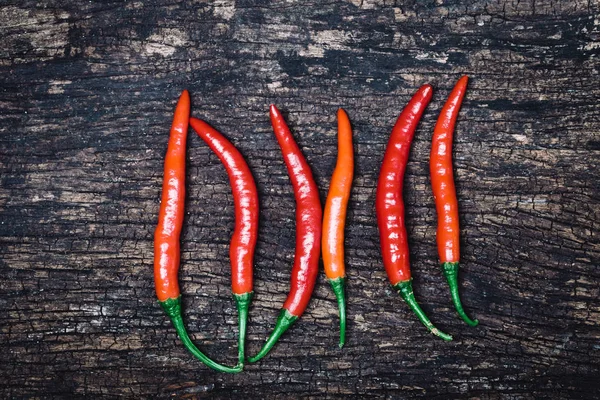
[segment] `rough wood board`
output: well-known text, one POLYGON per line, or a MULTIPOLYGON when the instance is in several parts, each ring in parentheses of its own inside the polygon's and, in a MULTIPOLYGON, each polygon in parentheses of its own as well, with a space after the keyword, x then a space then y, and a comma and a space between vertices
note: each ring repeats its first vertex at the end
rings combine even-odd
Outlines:
MULTIPOLYGON (((482 399, 593 398, 600 396, 600 223, 600 152, 600 7, 597 1, 338 1, 322 2, 274 1, 25 1, 7 0, 0 5, 0 277, 0 398, 110 398, 114 397, 255 398, 342 397, 351 393, 382 398, 478 398, 482 399), (347 348, 338 350, 335 300, 322 275, 307 312, 265 360, 234 377, 210 371, 185 352, 155 300, 152 273, 152 244, 168 130, 176 98, 184 87, 191 90, 194 114, 209 121, 233 141, 246 156, 258 182, 262 211, 255 270, 256 294, 251 311, 248 351, 254 355, 271 329, 287 290, 294 243, 293 193, 267 116, 272 101, 282 108, 325 196, 336 155, 335 110, 343 105, 354 124, 357 170, 348 219, 347 244, 349 319, 347 348), (375 184, 383 150, 395 118, 418 85, 431 82, 437 90, 417 132, 406 177, 407 215, 417 298, 436 324, 456 337, 448 344, 427 333, 388 285, 381 262, 374 213, 375 184), (455 316, 436 258, 435 216, 428 176, 429 142, 437 114, 454 82, 464 73, 472 77, 457 128, 454 153, 463 238, 462 290, 465 306, 482 324, 470 329, 455 316)), ((202 349, 222 362, 234 362, 238 318, 229 288, 228 242, 233 226, 232 199, 223 166, 198 137, 189 136, 187 217, 184 233, 181 278, 187 325, 202 349)))

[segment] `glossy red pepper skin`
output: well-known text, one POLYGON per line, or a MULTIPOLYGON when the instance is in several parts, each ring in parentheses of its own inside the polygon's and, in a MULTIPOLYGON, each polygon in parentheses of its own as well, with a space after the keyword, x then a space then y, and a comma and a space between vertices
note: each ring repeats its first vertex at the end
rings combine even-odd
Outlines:
POLYGON ((474 326, 478 325, 478 320, 471 320, 466 314, 461 303, 458 290, 458 275, 460 256, 460 233, 458 209, 458 204, 453 173, 452 158, 453 138, 455 126, 468 83, 468 76, 462 76, 454 87, 441 111, 434 130, 430 158, 430 169, 433 194, 436 205, 438 224, 436 236, 440 261, 450 287, 452 299, 458 314, 468 325, 474 326))
POLYGON ((259 353, 254 357, 250 358, 248 362, 255 362, 264 357, 271 349, 280 337, 304 312, 311 298, 318 273, 322 226, 322 209, 318 189, 309 166, 302 154, 280 112, 274 105, 270 105, 270 117, 274 132, 282 152, 288 172, 294 191, 296 203, 296 246, 294 264, 291 275, 291 289, 272 333, 259 353))
POLYGON ((445 340, 452 340, 452 337, 438 330, 427 317, 414 298, 410 267, 409 250, 405 219, 403 196, 403 181, 413 136, 419 121, 432 96, 432 87, 424 84, 411 99, 398 118, 390 136, 383 160, 378 182, 376 198, 376 209, 383 261, 388 277, 392 285, 399 293, 419 319, 431 332, 445 340))
POLYGON ((185 167, 186 143, 190 110, 190 97, 188 92, 184 90, 178 102, 172 124, 167 152, 165 157, 163 187, 158 222, 154 238, 154 266, 155 288, 159 303, 168 315, 185 347, 196 357, 211 368, 222 372, 235 373, 242 371, 241 363, 232 368, 217 363, 200 351, 193 343, 189 337, 183 321, 181 309, 181 299, 178 281, 178 273, 180 262, 180 234, 184 217, 185 187, 185 167))
POLYGON ((296 204, 296 246, 294 263, 291 276, 290 292, 283 306, 293 316, 300 317, 305 310, 311 298, 318 273, 322 227, 322 209, 318 189, 309 166, 294 139, 282 115, 275 105, 270 106, 270 116, 275 135, 280 146, 294 191, 296 204))
POLYGON ((226 169, 231 184, 235 210, 235 226, 230 245, 230 256, 232 272, 232 290, 234 294, 245 294, 253 291, 253 266, 255 249, 258 233, 259 210, 258 191, 252 174, 244 158, 234 145, 221 134, 204 121, 194 118, 190 118, 190 125, 220 159, 226 169))
POLYGON ((244 353, 248 310, 253 293, 253 268, 254 256, 258 233, 259 211, 258 191, 251 171, 242 155, 233 144, 220 133, 205 122, 195 118, 190 118, 190 124, 196 132, 219 158, 227 171, 233 194, 235 213, 235 226, 230 245, 230 258, 232 274, 232 289, 238 310, 239 318, 239 343, 238 348, 239 362, 243 364, 245 357, 244 353))

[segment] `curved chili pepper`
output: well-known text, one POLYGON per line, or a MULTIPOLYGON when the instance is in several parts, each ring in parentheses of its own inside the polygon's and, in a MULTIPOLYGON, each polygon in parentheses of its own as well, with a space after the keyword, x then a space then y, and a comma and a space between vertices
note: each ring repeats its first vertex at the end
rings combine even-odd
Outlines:
POLYGON ((400 115, 392 131, 383 160, 378 182, 376 198, 376 210, 384 265, 389 279, 392 285, 399 293, 419 319, 431 332, 445 340, 452 340, 452 337, 436 328, 421 309, 414 296, 411 276, 407 235, 405 224, 403 195, 403 179, 409 155, 410 147, 416 128, 422 114, 432 97, 432 87, 428 84, 422 86, 411 99, 400 115))
POLYGON ((318 272, 321 238, 322 209, 320 202, 318 189, 309 166, 294 139, 280 112, 274 105, 270 105, 270 116, 275 135, 282 151, 290 179, 294 189, 296 204, 296 247, 294 264, 291 275, 291 289, 281 311, 273 331, 258 354, 247 361, 252 363, 261 359, 271 350, 281 336, 304 312, 311 298, 318 272))
POLYGON ((168 315, 185 347, 196 357, 211 368, 221 372, 236 373, 242 370, 241 363, 232 368, 217 363, 200 351, 193 343, 189 337, 183 322, 181 308, 181 299, 178 281, 178 273, 180 261, 180 236, 184 215, 185 187, 185 168, 186 140, 190 110, 190 99, 188 91, 184 90, 177 104, 171 129, 167 152, 165 158, 163 187, 158 222, 154 238, 154 268, 155 288, 159 303, 168 315))
POLYGON ((250 170, 242 155, 231 142, 204 121, 194 118, 190 118, 190 125, 219 158, 225 167, 228 174, 232 190, 235 207, 236 222, 230 245, 230 258, 232 273, 232 290, 237 304, 239 324, 239 337, 238 350, 239 362, 243 364, 245 357, 245 344, 248 310, 253 294, 253 261, 258 232, 259 210, 258 193, 254 179, 250 170))
POLYGON ((468 77, 464 76, 457 82, 441 112, 434 129, 430 159, 430 168, 432 188, 438 217, 437 242, 439 256, 443 271, 449 285, 453 302, 456 310, 460 317, 470 326, 476 326, 479 321, 470 319, 466 314, 461 303, 458 288, 458 275, 460 255, 460 235, 458 209, 458 205, 453 175, 452 158, 452 146, 454 129, 458 114, 465 94, 468 81, 468 77))
POLYGON ((354 160, 351 124, 345 111, 340 108, 337 113, 338 119, 338 154, 336 166, 331 179, 329 192, 326 203, 323 221, 322 252, 325 273, 334 292, 338 303, 340 320, 340 335, 339 348, 343 347, 345 340, 346 319, 345 302, 345 283, 346 277, 344 259, 344 231, 347 207, 352 185, 354 165, 354 160))

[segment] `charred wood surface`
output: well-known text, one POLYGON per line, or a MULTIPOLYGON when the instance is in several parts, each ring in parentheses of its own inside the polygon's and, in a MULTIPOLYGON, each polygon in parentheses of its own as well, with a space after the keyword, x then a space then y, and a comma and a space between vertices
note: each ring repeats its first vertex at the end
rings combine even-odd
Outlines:
MULTIPOLYGON (((352 394, 382 398, 484 399, 593 398, 600 396, 600 15, 597 1, 301 1, 4 1, 0 5, 0 350, 0 398, 170 398, 256 398, 343 397, 352 394), (206 120, 228 137, 246 157, 259 186, 261 207, 260 234, 255 262, 255 293, 249 325, 248 354, 256 354, 270 331, 287 293, 295 239, 294 198, 285 167, 268 119, 268 104, 279 105, 314 172, 324 202, 336 156, 336 109, 347 109, 355 131, 356 172, 347 223, 348 329, 346 348, 337 348, 338 323, 335 299, 321 272, 310 308, 265 359, 236 376, 213 373, 185 351, 156 301, 153 288, 153 235, 158 211, 163 161, 174 104, 182 89, 190 89, 194 115, 206 120), (416 133, 405 181, 405 198, 416 296, 435 324, 456 337, 449 344, 427 333, 389 285, 381 262, 374 208, 375 186, 384 148, 396 118, 414 91, 428 81, 436 92, 416 133), (455 133, 454 165, 461 214, 462 242, 461 291, 465 307, 481 324, 471 329, 456 317, 438 261, 435 243, 436 216, 428 177, 430 141, 437 115, 454 83, 463 73, 472 77, 455 133)), ((186 219, 182 239, 181 282, 187 327, 199 347, 222 363, 236 363, 237 316, 230 289, 229 242, 234 222, 232 197, 224 168, 203 142, 190 131, 188 150, 186 219)))

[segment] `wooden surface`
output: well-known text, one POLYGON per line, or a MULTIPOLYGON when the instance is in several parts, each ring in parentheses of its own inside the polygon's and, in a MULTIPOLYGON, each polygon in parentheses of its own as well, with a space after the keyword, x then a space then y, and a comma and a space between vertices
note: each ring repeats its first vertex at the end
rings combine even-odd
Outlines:
MULTIPOLYGON (((595 398, 600 397, 600 185, 598 180, 600 155, 600 7, 597 1, 404 1, 366 0, 318 2, 280 1, 126 1, 6 0, 0 4, 0 342, 0 398, 140 398, 257 398, 340 397, 353 393, 376 398, 492 399, 595 398), (235 377, 210 371, 184 350, 154 298, 152 268, 152 239, 157 215, 163 160, 174 103, 183 88, 191 90, 194 115, 207 120, 233 141, 247 159, 259 186, 262 210, 255 268, 255 294, 249 327, 248 352, 255 355, 271 329, 287 291, 294 246, 294 200, 284 164, 268 120, 268 105, 275 102, 283 111, 318 181, 324 201, 336 155, 336 108, 347 109, 355 130, 356 172, 347 225, 348 341, 343 351, 337 348, 338 323, 334 297, 321 273, 312 302, 304 315, 265 359, 235 377), (456 337, 449 344, 429 335, 389 286, 382 266, 374 214, 375 185, 383 151, 395 119, 417 87, 429 81, 435 88, 434 98, 417 130, 406 177, 407 216, 416 296, 436 324, 456 337), (428 155, 433 126, 448 92, 462 73, 472 77, 455 134, 455 163, 463 239, 461 285, 465 308, 482 323, 470 329, 456 317, 436 258, 434 209, 428 175, 428 155)), ((187 325, 197 345, 219 361, 232 365, 236 356, 237 317, 230 291, 228 244, 233 227, 233 205, 224 167, 199 138, 189 133, 187 218, 182 238, 182 268, 180 274, 187 325)))

